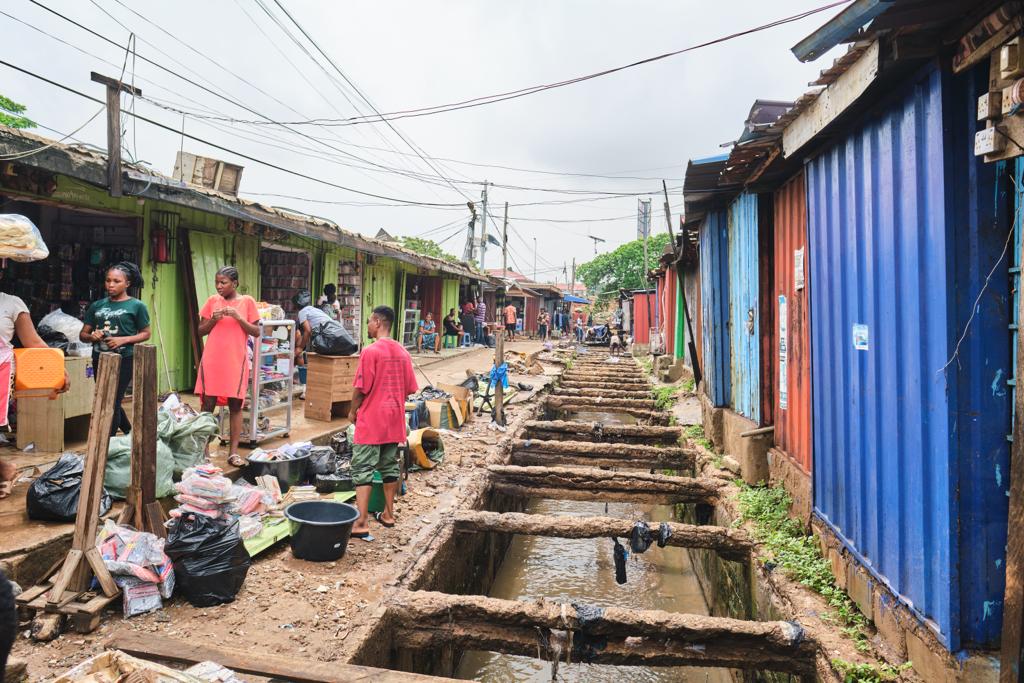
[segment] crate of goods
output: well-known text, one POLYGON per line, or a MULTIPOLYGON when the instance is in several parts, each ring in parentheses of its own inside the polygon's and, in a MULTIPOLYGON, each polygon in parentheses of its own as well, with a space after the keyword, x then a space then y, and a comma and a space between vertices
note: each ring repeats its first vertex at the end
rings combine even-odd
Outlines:
POLYGON ((347 406, 338 406, 337 404, 350 401, 352 397, 352 385, 359 359, 358 355, 341 357, 324 356, 309 352, 307 362, 307 379, 305 395, 305 411, 307 419, 330 420, 333 414, 347 415, 347 406))

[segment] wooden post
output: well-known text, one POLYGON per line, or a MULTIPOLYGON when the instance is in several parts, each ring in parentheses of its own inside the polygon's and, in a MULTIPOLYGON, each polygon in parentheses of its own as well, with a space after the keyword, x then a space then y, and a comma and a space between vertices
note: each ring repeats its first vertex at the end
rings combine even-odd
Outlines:
MULTIPOLYGON (((1013 433, 1010 457, 1010 481, 1004 603, 1003 608, 1003 625, 1001 638, 1000 683, 1016 683, 1022 680, 1021 662, 1024 657, 1022 650, 1022 634, 1024 630, 1024 333, 1017 332, 1015 377, 1017 385, 1015 392, 1013 433)), ((1024 294, 1018 284, 1018 321, 1024 321, 1024 294)))
POLYGON ((117 353, 101 353, 96 382, 96 390, 86 450, 85 463, 73 538, 71 548, 54 581, 47 603, 61 605, 71 601, 79 594, 88 589, 92 575, 96 575, 106 596, 111 597, 117 595, 119 591, 103 562, 95 546, 103 488, 103 482, 121 358, 117 353), (66 590, 71 592, 71 598, 65 595, 66 590))
MULTIPOLYGON (((501 426, 505 426, 505 422, 503 400, 503 383, 499 381, 495 383, 494 394, 494 408, 493 419, 495 423, 501 426)), ((504 362, 504 329, 502 328, 496 336, 496 342, 494 366, 498 369, 504 362)))
POLYGON ((133 385, 133 404, 131 470, 131 481, 127 494, 126 505, 118 521, 161 537, 166 537, 163 510, 156 497, 157 421, 157 367, 156 347, 152 345, 137 345, 134 350, 133 385))
POLYGON ((135 87, 115 79, 92 72, 91 80, 106 86, 108 176, 109 193, 111 197, 122 197, 121 158, 120 111, 120 93, 124 92, 134 95, 142 95, 141 89, 135 87))

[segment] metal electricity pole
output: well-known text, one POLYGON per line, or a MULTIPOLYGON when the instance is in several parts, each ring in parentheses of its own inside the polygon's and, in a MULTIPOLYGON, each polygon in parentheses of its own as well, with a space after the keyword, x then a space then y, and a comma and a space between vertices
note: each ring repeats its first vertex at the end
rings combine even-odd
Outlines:
POLYGON ((572 266, 572 277, 570 287, 570 295, 575 296, 576 269, 576 261, 573 257, 572 266))
POLYGON ((489 182, 485 180, 484 187, 482 194, 482 223, 480 243, 480 267, 481 271, 485 271, 485 262, 487 243, 488 203, 487 188, 489 182))
POLYGON ((503 277, 507 277, 507 239, 508 217, 508 202, 505 202, 504 209, 503 231, 502 238, 502 263, 503 277))
POLYGON ((140 89, 116 79, 101 75, 95 72, 91 72, 91 81, 106 85, 107 139, 108 169, 108 184, 110 197, 122 197, 122 192, 120 102, 120 94, 124 92, 136 96, 143 94, 140 89))

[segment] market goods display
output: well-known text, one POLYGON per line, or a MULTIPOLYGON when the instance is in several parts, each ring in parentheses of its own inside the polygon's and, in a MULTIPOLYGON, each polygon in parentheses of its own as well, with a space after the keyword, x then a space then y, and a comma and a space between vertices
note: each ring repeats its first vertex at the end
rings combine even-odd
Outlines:
POLYGON ((38 229, 31 220, 20 214, 0 214, 0 258, 24 262, 38 261, 45 259, 49 256, 49 251, 38 229))

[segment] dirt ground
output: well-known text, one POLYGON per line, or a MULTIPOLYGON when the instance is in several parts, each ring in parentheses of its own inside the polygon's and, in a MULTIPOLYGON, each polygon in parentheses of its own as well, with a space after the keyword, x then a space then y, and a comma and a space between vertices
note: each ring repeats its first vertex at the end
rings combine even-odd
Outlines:
MULTIPOLYGON (((255 557, 242 589, 233 603, 212 608, 199 609, 176 597, 161 611, 124 620, 118 611, 109 612, 98 630, 86 636, 70 632, 47 644, 34 643, 28 637, 25 624, 12 654, 28 661, 30 681, 47 680, 103 649, 106 642, 118 633, 134 632, 202 642, 254 653, 267 652, 300 658, 313 657, 322 662, 346 661, 361 638, 359 634, 374 624, 384 586, 395 581, 412 565, 447 513, 458 505, 459 493, 472 478, 483 476, 477 468, 494 452, 501 433, 487 429, 489 420, 481 416, 445 440, 445 461, 434 470, 411 472, 407 494, 396 502, 397 527, 389 530, 373 523, 374 542, 352 540, 345 556, 336 563, 312 563, 294 559, 286 541, 255 557)), ((422 387, 424 373, 431 383, 459 383, 468 368, 481 373, 489 368, 493 352, 482 348, 449 358, 437 359, 431 354, 413 355, 422 387)), ((512 422, 532 396, 561 368, 546 365, 546 375, 510 375, 510 381, 532 384, 535 390, 514 396, 506 410, 508 422, 512 422)), ((540 342, 518 342, 507 345, 507 350, 526 353, 540 349, 540 342)))

